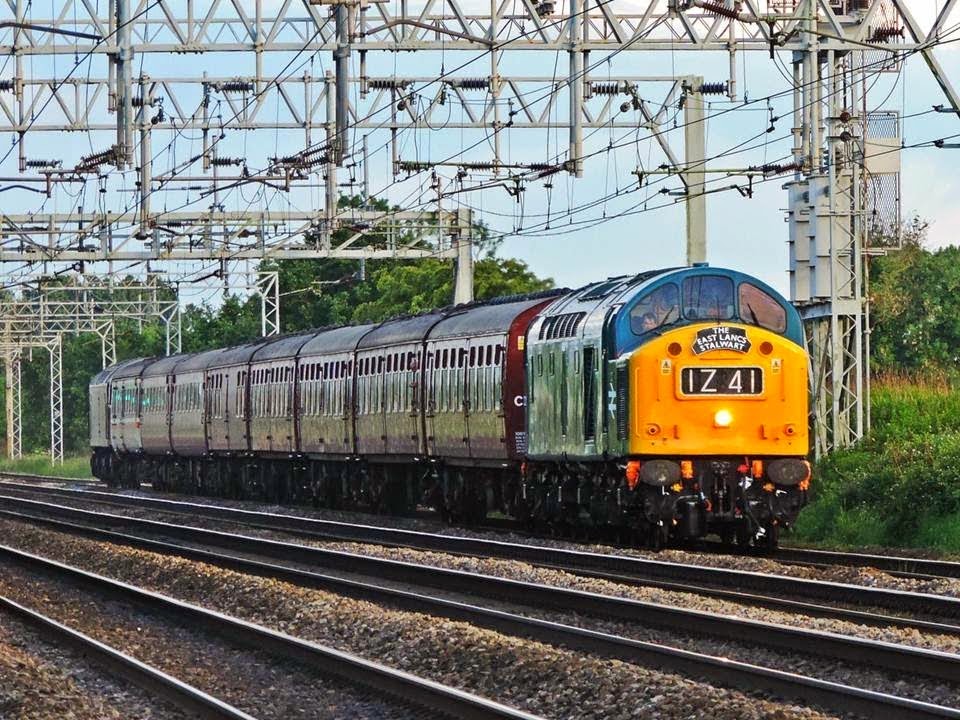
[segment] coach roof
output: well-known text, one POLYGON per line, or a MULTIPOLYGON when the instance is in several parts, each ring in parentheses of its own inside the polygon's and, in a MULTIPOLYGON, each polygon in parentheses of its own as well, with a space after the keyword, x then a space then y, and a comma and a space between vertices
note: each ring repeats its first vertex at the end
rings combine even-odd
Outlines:
POLYGON ((423 341, 433 326, 444 317, 445 313, 441 312, 433 312, 422 315, 387 321, 378 326, 361 339, 357 349, 367 349, 423 341))
POLYGON ((141 358, 135 358, 122 361, 118 363, 103 369, 91 380, 90 385, 103 385, 110 381, 115 375, 129 366, 136 363, 141 363, 145 360, 141 358))
POLYGON ((313 330, 310 331, 269 339, 256 349, 250 362, 258 362, 276 359, 295 358, 304 345, 315 337, 319 331, 313 330))
POLYGON ((114 373, 110 379, 114 381, 126 378, 137 377, 143 372, 144 368, 155 362, 158 358, 141 358, 128 361, 114 373))
POLYGON ((189 353, 159 358, 145 369, 143 373, 143 377, 155 377, 170 374, 179 369, 179 364, 188 359, 194 357, 194 353, 189 353))
POLYGON ((494 333, 506 333, 514 319, 524 311, 548 300, 557 298, 567 291, 557 291, 506 302, 498 302, 453 309, 445 318, 434 327, 429 336, 430 340, 458 337, 488 335, 494 333))
POLYGON ((309 340, 301 349, 299 353, 301 357, 348 352, 352 352, 356 347, 359 340, 376 326, 370 325, 361 325, 359 326, 346 326, 320 332, 309 340))

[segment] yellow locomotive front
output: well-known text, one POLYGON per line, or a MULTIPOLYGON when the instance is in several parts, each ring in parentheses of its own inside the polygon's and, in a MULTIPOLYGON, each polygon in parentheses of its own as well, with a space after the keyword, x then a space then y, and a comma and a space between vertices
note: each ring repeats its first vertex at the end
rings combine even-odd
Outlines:
POLYGON ((642 340, 626 358, 629 392, 626 480, 643 495, 647 519, 659 518, 666 534, 682 537, 698 537, 713 531, 726 541, 775 547, 781 527, 794 523, 809 488, 807 356, 801 345, 800 317, 788 302, 756 280, 740 274, 703 268, 678 282, 666 282, 644 295, 629 311, 630 332, 642 340))

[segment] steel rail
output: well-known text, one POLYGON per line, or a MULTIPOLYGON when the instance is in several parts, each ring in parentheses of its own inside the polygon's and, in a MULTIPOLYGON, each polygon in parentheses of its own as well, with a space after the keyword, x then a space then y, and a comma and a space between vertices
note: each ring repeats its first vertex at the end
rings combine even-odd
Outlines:
POLYGON ((150 694, 162 697, 181 709, 206 720, 256 720, 254 716, 250 715, 207 693, 125 653, 6 597, 0 595, 0 610, 32 627, 54 644, 72 647, 101 666, 115 673, 150 694))
POLYGON ((776 559, 790 562, 837 565, 853 567, 870 567, 902 575, 920 577, 960 578, 960 562, 899 556, 822 550, 791 547, 782 547, 777 552, 776 559))
POLYGON ((902 673, 919 674, 960 683, 960 655, 814 630, 800 628, 667 605, 418 564, 149 520, 96 512, 0 495, 0 507, 14 507, 88 523, 100 528, 105 526, 135 528, 144 533, 200 543, 265 557, 397 581, 418 584, 470 595, 502 599, 515 604, 563 610, 656 626, 686 633, 696 633, 795 652, 824 656, 902 673))
MULTIPOLYGON (((938 578, 951 578, 960 579, 960 562, 894 555, 888 555, 781 546, 772 558, 786 563, 825 567, 840 565, 848 567, 870 567, 904 577, 925 579, 938 578)), ((58 482, 72 482, 96 486, 100 482, 93 479, 78 479, 9 472, 0 472, 0 477, 15 478, 15 483, 0 482, 0 487, 22 486, 29 479, 58 482)), ((131 497, 98 491, 77 490, 26 485, 30 490, 60 492, 98 492, 102 495, 123 498, 131 497)), ((733 554, 714 544, 708 544, 706 549, 717 554, 733 554)), ((179 501, 160 498, 134 498, 138 500, 175 503, 179 501)), ((498 527, 492 526, 496 531, 513 530, 511 526, 498 527)), ((117 500, 117 504, 128 504, 121 500, 117 500)))
POLYGON ((0 481, 0 489, 70 498, 77 500, 239 523, 252 527, 331 540, 373 543, 458 554, 524 561, 539 565, 558 567, 571 572, 607 573, 644 583, 676 582, 745 593, 754 592, 773 597, 800 598, 960 619, 960 598, 755 572, 673 562, 641 557, 609 554, 507 542, 501 540, 456 536, 263 512, 161 498, 121 495, 107 492, 31 486, 0 481))
POLYGON ((0 544, 0 558, 16 563, 30 570, 40 569, 83 584, 99 592, 133 601, 153 611, 161 612, 189 622, 237 643, 307 665, 321 672, 373 690, 446 717, 471 720, 541 720, 538 716, 344 652, 192 604, 15 548, 0 544))
POLYGON ((227 569, 380 603, 386 603, 404 610, 468 622, 480 627, 553 645, 587 652, 604 657, 699 677, 710 682, 750 692, 765 692, 823 707, 836 712, 886 716, 892 715, 909 720, 925 720, 931 718, 960 718, 960 710, 860 688, 651 642, 638 640, 534 618, 424 594, 301 569, 278 563, 271 563, 62 521, 3 511, 3 515, 32 522, 37 521, 59 530, 80 534, 103 541, 117 543, 167 555, 175 555, 227 569))

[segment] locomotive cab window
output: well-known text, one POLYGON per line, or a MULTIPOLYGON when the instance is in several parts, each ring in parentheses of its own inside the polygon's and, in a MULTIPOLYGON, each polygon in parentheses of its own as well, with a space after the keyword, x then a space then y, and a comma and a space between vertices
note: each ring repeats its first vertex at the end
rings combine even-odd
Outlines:
POLYGON ((673 284, 666 284, 655 289, 639 300, 630 312, 630 321, 631 329, 635 334, 640 335, 677 322, 680 318, 679 295, 677 286, 673 284))
POLYGON ((683 281, 683 314, 685 318, 692 320, 729 320, 734 318, 734 294, 733 281, 727 277, 711 275, 689 277, 683 281))
POLYGON ((761 289, 749 283, 742 283, 739 287, 739 294, 740 316, 743 321, 780 333, 786 331, 786 311, 778 301, 761 289))

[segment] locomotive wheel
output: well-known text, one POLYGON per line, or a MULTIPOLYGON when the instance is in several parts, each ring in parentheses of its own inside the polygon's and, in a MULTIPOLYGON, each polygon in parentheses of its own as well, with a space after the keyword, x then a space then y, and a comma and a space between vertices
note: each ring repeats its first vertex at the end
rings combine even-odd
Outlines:
POLYGON ((744 519, 739 523, 737 524, 735 532, 737 544, 741 550, 746 550, 751 546, 754 535, 750 524, 748 520, 744 519))

